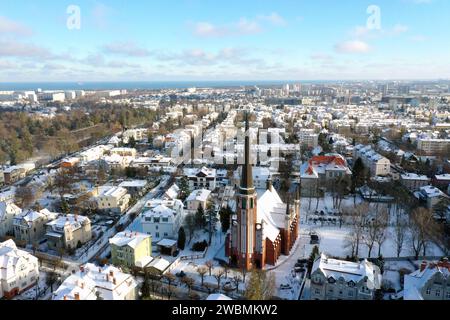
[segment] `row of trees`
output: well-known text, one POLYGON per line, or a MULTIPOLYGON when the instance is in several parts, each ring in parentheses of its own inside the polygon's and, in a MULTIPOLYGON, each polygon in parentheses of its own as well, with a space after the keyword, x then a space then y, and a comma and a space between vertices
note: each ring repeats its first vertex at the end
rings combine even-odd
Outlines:
POLYGON ((442 237, 443 231, 441 225, 437 223, 433 215, 432 211, 422 207, 418 207, 409 212, 402 209, 400 210, 394 209, 394 214, 391 220, 388 208, 377 208, 364 203, 352 208, 348 208, 344 218, 345 222, 351 226, 351 232, 348 239, 348 245, 350 248, 352 257, 358 257, 362 246, 366 246, 368 250, 368 256, 371 257, 373 249, 377 244, 378 248, 378 256, 382 256, 382 246, 391 234, 395 247, 397 257, 400 257, 407 244, 417 260, 420 255, 426 256, 430 243, 442 243, 442 237), (389 235, 389 226, 391 230, 389 235))
POLYGON ((0 164, 10 161, 13 165, 41 153, 48 154, 54 157, 58 155, 70 153, 80 149, 79 140, 84 140, 86 134, 85 129, 94 128, 87 133, 95 140, 114 132, 117 132, 125 128, 137 125, 148 125, 158 118, 160 111, 154 111, 144 108, 133 108, 127 105, 98 105, 91 103, 84 103, 76 106, 72 111, 59 113, 52 119, 44 118, 25 112, 0 112, 0 154, 0 164))

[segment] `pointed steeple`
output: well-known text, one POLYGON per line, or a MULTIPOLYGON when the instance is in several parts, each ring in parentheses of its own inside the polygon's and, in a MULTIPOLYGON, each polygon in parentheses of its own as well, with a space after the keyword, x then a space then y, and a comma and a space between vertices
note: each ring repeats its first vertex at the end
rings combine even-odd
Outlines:
POLYGON ((245 130, 245 160, 244 165, 242 168, 242 173, 240 189, 240 194, 251 194, 255 192, 253 181, 252 169, 252 165, 250 159, 250 142, 249 119, 249 115, 247 111, 245 114, 245 123, 246 121, 245 130))

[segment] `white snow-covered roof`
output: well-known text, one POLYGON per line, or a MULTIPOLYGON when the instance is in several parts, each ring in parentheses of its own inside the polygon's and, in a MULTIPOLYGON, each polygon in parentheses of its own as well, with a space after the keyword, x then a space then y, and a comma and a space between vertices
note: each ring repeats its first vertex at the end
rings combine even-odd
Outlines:
POLYGON ((10 239, 4 242, 0 243, 0 283, 2 283, 2 280, 6 280, 14 277, 16 273, 16 266, 24 264, 37 270, 38 268, 38 259, 29 253, 23 250, 18 249, 14 241, 10 239))
POLYGON ((325 254, 321 254, 321 257, 315 261, 311 272, 314 273, 319 269, 327 279, 332 278, 336 280, 336 281, 342 278, 347 282, 353 281, 355 284, 363 280, 367 277, 367 287, 370 289, 379 289, 381 285, 381 277, 379 268, 366 260, 358 263, 328 258, 325 254))
POLYGON ((129 293, 137 287, 137 282, 131 275, 124 273, 119 269, 113 266, 108 265, 104 267, 99 267, 93 264, 87 264, 79 268, 81 270, 67 278, 62 284, 53 294, 52 300, 75 300, 76 298, 75 294, 78 293, 80 300, 93 300, 97 299, 97 293, 105 300, 124 300, 129 293))
POLYGON ((134 180, 130 181, 125 181, 120 184, 119 183, 119 187, 126 188, 144 188, 147 184, 148 182, 145 180, 134 180))
POLYGON ((212 294, 208 296, 206 300, 211 300, 209 301, 216 300, 227 301, 232 300, 234 300, 225 295, 221 294, 212 294))
POLYGON ((154 259, 148 266, 148 267, 152 267, 156 269, 161 272, 163 272, 169 267, 171 263, 168 261, 162 258, 156 258, 158 259, 154 259))
POLYGON ((157 243, 158 246, 168 247, 171 247, 177 244, 177 241, 169 239, 164 239, 157 243))
POLYGON ((192 192, 186 200, 187 201, 195 201, 206 202, 211 193, 211 191, 210 190, 202 189, 200 190, 196 190, 192 192))
POLYGON ((151 238, 151 236, 143 233, 127 231, 122 231, 124 232, 117 233, 113 238, 109 239, 109 243, 120 247, 127 246, 128 246, 134 249, 141 243, 147 239, 151 238))
POLYGON ((18 206, 11 202, 0 202, 0 221, 1 221, 5 218, 6 214, 17 215, 21 213, 22 211, 18 206))
POLYGON ((448 279, 450 276, 450 264, 447 262, 432 263, 428 264, 425 261, 425 265, 418 270, 404 277, 404 300, 424 300, 421 291, 425 285, 429 282, 431 278, 436 276, 437 274, 441 274, 444 279, 448 279))
POLYGON ((174 184, 165 192, 164 196, 169 199, 177 199, 180 190, 179 187, 175 184, 174 184))

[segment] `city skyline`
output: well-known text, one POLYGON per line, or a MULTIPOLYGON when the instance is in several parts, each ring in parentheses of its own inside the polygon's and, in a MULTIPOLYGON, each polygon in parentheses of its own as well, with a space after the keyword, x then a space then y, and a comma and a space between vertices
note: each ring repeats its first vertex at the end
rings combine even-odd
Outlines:
POLYGON ((450 27, 450 22, 446 17, 450 4, 442 0, 348 1, 331 7, 327 1, 310 2, 304 1, 259 2, 253 1, 220 3, 209 1, 183 1, 144 3, 128 3, 124 1, 63 1, 59 2, 43 1, 38 5, 32 1, 22 1, 11 4, 1 0, 0 25, 0 82, 181 81, 228 81, 261 80, 284 81, 311 80, 397 80, 450 79, 448 55, 450 45, 442 41, 450 27), (79 8, 79 25, 73 25, 77 12, 74 8, 79 8))

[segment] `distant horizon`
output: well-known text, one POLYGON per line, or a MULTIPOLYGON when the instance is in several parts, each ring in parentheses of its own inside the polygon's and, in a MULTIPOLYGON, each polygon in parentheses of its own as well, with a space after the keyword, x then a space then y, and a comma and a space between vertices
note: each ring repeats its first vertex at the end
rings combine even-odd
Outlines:
POLYGON ((333 80, 164 80, 160 81, 156 80, 150 80, 134 81, 130 80, 118 81, 28 81, 0 82, 0 91, 31 90, 41 89, 44 90, 96 90, 139 89, 146 90, 169 89, 181 89, 194 87, 198 88, 205 87, 234 87, 260 85, 270 86, 271 85, 296 84, 325 84, 329 83, 374 82, 378 83, 393 82, 403 82, 407 83, 422 82, 449 82, 450 79, 390 79, 386 80, 366 79, 358 79, 350 80, 337 79, 333 80))

